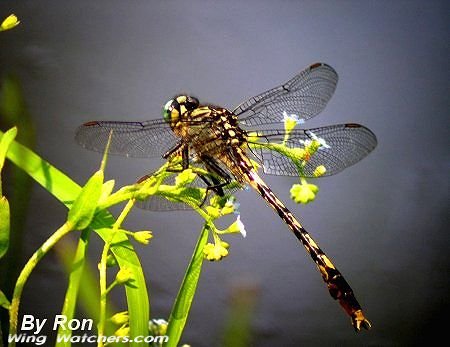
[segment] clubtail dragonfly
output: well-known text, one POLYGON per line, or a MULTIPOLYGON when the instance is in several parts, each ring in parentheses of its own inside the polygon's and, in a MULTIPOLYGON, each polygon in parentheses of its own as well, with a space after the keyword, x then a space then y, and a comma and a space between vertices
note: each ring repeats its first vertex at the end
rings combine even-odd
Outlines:
POLYGON ((302 121, 312 118, 323 110, 334 92, 339 77, 333 68, 323 63, 314 63, 285 83, 247 100, 232 111, 225 108, 208 104, 201 104, 197 98, 181 94, 167 102, 163 109, 163 119, 144 121, 91 121, 79 127, 76 134, 76 141, 86 149, 103 152, 112 131, 109 153, 135 157, 149 157, 162 154, 168 160, 181 156, 182 169, 186 169, 194 162, 214 174, 213 179, 205 180, 211 190, 221 195, 227 184, 233 181, 241 186, 248 185, 255 189, 283 220, 311 256, 323 278, 332 297, 337 300, 351 318, 354 327, 358 332, 362 327, 369 329, 370 325, 346 280, 301 224, 277 197, 260 177, 250 157, 254 156, 267 174, 294 176, 300 175, 313 178, 315 169, 322 164, 326 169, 325 175, 332 175, 359 161, 375 148, 377 142, 374 134, 364 126, 352 123, 327 126, 313 129, 281 129, 279 124, 284 122, 287 114, 294 114, 302 121), (273 143, 282 143, 285 148, 297 148, 312 141, 319 145, 317 151, 299 165, 282 151, 274 150, 273 143), (278 128, 270 129, 272 124, 278 124, 278 128))

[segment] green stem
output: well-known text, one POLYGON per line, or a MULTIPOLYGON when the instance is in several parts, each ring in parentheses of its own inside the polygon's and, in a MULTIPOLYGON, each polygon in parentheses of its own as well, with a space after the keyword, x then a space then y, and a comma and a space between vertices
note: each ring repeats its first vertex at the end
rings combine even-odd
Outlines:
MULTIPOLYGON (((86 255, 90 233, 89 228, 82 230, 75 254, 74 254, 73 259, 69 260, 69 258, 66 246, 61 247, 56 249, 68 269, 70 265, 68 285, 61 314, 70 320, 74 317, 75 309, 83 273, 85 271, 86 255)), ((66 328, 66 324, 58 326, 57 336, 72 336, 72 331, 66 328)), ((69 347, 72 345, 70 341, 66 342, 62 338, 61 341, 55 343, 55 347, 69 347)), ((85 282, 84 291, 89 291, 89 283, 85 282)), ((92 295, 92 287, 89 295, 92 295)))
MULTIPOLYGON (((24 287, 31 273, 38 263, 57 242, 64 236, 74 229, 70 223, 66 222, 53 234, 46 240, 43 244, 32 256, 28 261, 22 270, 17 280, 14 290, 10 308, 9 310, 10 318, 10 323, 9 334, 12 335, 16 334, 18 321, 18 313, 21 296, 24 287)), ((15 341, 9 343, 9 347, 15 347, 15 341)))
POLYGON ((106 288, 105 295, 108 295, 111 290, 118 284, 117 280, 115 280, 106 288))
POLYGON ((113 236, 113 232, 108 240, 105 244, 102 252, 100 264, 99 269, 100 277, 99 281, 100 285, 100 308, 99 312, 98 335, 98 347, 104 347, 103 340, 105 326, 106 314, 106 298, 107 294, 106 281, 106 262, 107 256, 111 243, 113 236))
POLYGON ((130 211, 134 204, 134 199, 130 199, 124 208, 114 224, 109 239, 105 243, 102 253, 99 267, 100 285, 100 305, 98 329, 98 347, 103 347, 104 345, 103 338, 105 330, 106 314, 106 299, 107 295, 112 288, 114 283, 114 281, 111 286, 107 288, 106 267, 107 269, 107 257, 113 240, 118 230, 126 217, 130 211))

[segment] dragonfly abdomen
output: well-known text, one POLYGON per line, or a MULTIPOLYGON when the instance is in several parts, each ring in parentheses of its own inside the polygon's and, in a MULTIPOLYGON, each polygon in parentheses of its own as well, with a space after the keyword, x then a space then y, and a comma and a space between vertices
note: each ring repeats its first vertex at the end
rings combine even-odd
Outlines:
POLYGON ((370 323, 364 316, 361 307, 355 297, 351 288, 347 282, 331 261, 296 218, 260 177, 254 169, 249 160, 241 149, 235 150, 235 156, 239 158, 240 166, 244 176, 247 178, 247 183, 259 193, 269 206, 273 208, 286 224, 305 248, 317 266, 321 274, 324 281, 327 285, 330 295, 339 302, 344 309, 351 318, 353 326, 359 331, 361 326, 365 327, 366 329, 370 328, 370 323))

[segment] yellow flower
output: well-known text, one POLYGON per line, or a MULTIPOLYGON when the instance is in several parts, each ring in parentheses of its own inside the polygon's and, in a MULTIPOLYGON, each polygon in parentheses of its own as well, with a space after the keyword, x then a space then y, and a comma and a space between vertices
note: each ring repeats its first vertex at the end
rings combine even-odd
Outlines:
POLYGON ((315 196, 318 191, 318 187, 317 186, 313 184, 309 184, 305 182, 306 183, 298 184, 294 184, 291 189, 290 191, 291 195, 291 198, 297 203, 299 203, 306 204, 315 199, 315 196))
POLYGON ((322 176, 326 173, 326 169, 325 166, 321 165, 317 166, 313 173, 314 177, 318 177, 322 176))
POLYGON ((283 120, 284 124, 285 134, 282 144, 285 145, 288 140, 291 133, 297 124, 303 122, 303 119, 300 119, 297 115, 293 114, 288 115, 286 111, 284 111, 283 114, 283 120))
POLYGON ((289 134, 295 127, 299 122, 299 118, 298 116, 294 114, 288 115, 286 111, 284 111, 283 114, 284 127, 287 134, 288 133, 289 134))
POLYGON ((307 140, 304 142, 305 150, 309 155, 310 156, 314 154, 319 148, 321 145, 321 144, 318 140, 314 139, 311 141, 312 140, 307 140))
POLYGON ((126 323, 128 323, 129 320, 128 311, 123 311, 115 314, 109 319, 113 324, 118 325, 122 325, 126 323))
POLYGON ((122 337, 129 336, 130 330, 129 326, 125 326, 127 325, 121 327, 114 332, 114 335, 117 336, 122 337))
POLYGON ((133 235, 134 239, 138 242, 145 245, 149 244, 149 240, 153 237, 151 231, 137 231, 139 232, 134 232, 133 235))
POLYGON ((228 255, 228 251, 227 248, 229 248, 229 244, 223 241, 221 241, 215 244, 213 244, 209 243, 205 245, 203 251, 204 255, 208 260, 212 261, 216 261, 220 260, 228 255))
POLYGON ((221 210, 221 215, 223 216, 228 214, 233 213, 239 208, 239 203, 236 202, 234 197, 229 197, 221 210))
POLYGON ((20 22, 17 17, 16 15, 12 14, 6 18, 1 24, 0 27, 0 31, 4 31, 9 30, 13 28, 19 24, 20 22))
POLYGON ((238 215, 237 218, 237 220, 228 227, 225 231, 225 233, 242 233, 240 234, 244 237, 246 237, 246 232, 245 227, 241 220, 240 219, 240 215, 238 215))
POLYGON ((117 283, 122 284, 124 284, 131 280, 133 275, 130 269, 124 267, 120 269, 116 276, 116 279, 117 283))
POLYGON ((221 215, 221 209, 216 207, 211 206, 207 206, 206 209, 206 210, 210 217, 213 217, 211 218, 216 219, 220 217, 221 215))

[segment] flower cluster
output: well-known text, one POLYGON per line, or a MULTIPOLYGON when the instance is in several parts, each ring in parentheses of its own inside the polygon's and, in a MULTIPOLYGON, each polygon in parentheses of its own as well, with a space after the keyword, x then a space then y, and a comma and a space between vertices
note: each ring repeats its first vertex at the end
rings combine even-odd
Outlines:
POLYGON ((307 204, 315 199, 316 193, 317 193, 319 189, 316 185, 307 183, 306 180, 301 180, 301 184, 294 184, 291 189, 290 191, 291 195, 291 198, 297 203, 307 204))
MULTIPOLYGON (((240 215, 238 214, 236 220, 225 229, 223 230, 218 229, 211 223, 210 228, 213 234, 214 243, 210 243, 206 244, 203 250, 204 255, 207 260, 214 261, 220 260, 228 255, 229 244, 221 239, 219 235, 227 234, 240 233, 244 238, 246 235, 245 227, 240 218, 240 215)), ((214 219, 233 213, 237 214, 237 209, 240 205, 235 201, 234 197, 220 197, 216 195, 210 199, 210 205, 205 208, 211 218, 214 219)))
MULTIPOLYGON (((319 137, 311 131, 306 132, 310 138, 308 139, 299 141, 303 147, 290 148, 285 152, 294 162, 298 168, 300 179, 300 184, 294 184, 290 191, 292 199, 297 203, 306 204, 314 200, 319 189, 316 185, 307 183, 305 178, 304 169, 316 152, 323 148, 331 148, 324 139, 319 137)), ((298 117, 294 115, 288 116, 285 112, 284 114, 285 136, 282 145, 285 147, 291 133, 298 122, 298 117)), ((323 176, 326 172, 326 167, 323 165, 318 165, 313 172, 313 177, 318 177, 323 176)))
POLYGON ((216 261, 220 260, 228 255, 228 251, 229 245, 227 242, 220 240, 218 242, 206 244, 203 250, 205 258, 208 260, 212 261, 216 261))

